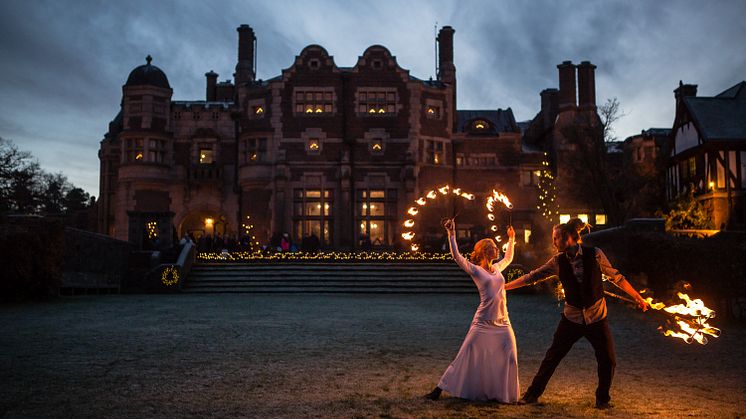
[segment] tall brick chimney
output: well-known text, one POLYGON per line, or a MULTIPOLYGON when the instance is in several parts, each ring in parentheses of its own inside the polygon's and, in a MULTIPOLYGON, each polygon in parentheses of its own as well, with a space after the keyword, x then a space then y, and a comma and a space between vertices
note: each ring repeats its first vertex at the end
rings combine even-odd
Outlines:
POLYGON ((570 61, 565 61, 556 67, 559 69, 559 108, 560 112, 566 110, 575 109, 577 105, 576 102, 576 66, 570 61))
POLYGON ((540 92, 541 100, 541 110, 543 118, 543 123, 545 127, 550 127, 554 122, 558 112, 558 90, 553 88, 545 89, 540 92))
POLYGON ((597 67, 588 61, 582 61, 577 67, 578 94, 579 110, 587 110, 596 111, 595 83, 595 70, 597 67))
POLYGON ((212 71, 205 73, 206 81, 206 101, 216 101, 216 89, 218 74, 212 71))
POLYGON ((235 85, 237 86, 256 79, 254 59, 256 37, 252 28, 249 25, 243 24, 236 29, 239 35, 238 50, 238 61, 236 66, 234 75, 235 85))
POLYGON ((445 26, 440 29, 437 37, 438 47, 438 70, 437 79, 442 82, 452 86, 453 95, 452 100, 452 110, 448 111, 453 115, 453 123, 457 124, 456 111, 457 108, 456 103, 457 93, 456 78, 456 69, 454 63, 454 50, 453 41, 455 30, 450 26, 445 26))

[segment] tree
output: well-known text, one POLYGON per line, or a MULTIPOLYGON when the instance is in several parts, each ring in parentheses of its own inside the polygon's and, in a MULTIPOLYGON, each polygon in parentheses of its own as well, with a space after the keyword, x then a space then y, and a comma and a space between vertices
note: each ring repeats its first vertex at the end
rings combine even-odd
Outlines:
POLYGON ((597 113, 583 113, 578 116, 574 124, 562 128, 561 133, 576 152, 568 153, 566 157, 570 175, 574 186, 573 191, 563 191, 563 193, 571 193, 575 199, 584 203, 587 208, 602 207, 608 218, 610 223, 617 225, 622 223, 632 206, 633 188, 629 178, 624 175, 621 165, 611 163, 612 154, 608 150, 615 145, 614 125, 623 115, 618 99, 612 98, 598 108, 597 113))
POLYGON ((0 213, 6 213, 11 212, 25 214, 68 214, 87 207, 90 197, 85 191, 72 185, 62 173, 50 174, 43 171, 38 163, 29 152, 19 150, 13 142, 0 137, 0 213))

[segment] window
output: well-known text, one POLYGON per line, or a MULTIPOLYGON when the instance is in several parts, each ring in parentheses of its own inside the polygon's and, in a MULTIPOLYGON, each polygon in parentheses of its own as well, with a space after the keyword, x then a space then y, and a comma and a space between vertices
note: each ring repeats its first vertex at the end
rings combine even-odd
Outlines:
POLYGON ((321 145, 322 147, 321 140, 318 138, 309 138, 306 142, 306 149, 308 153, 312 155, 316 155, 320 154, 321 150, 321 145))
POLYGON ((212 149, 213 148, 205 148, 201 147, 199 151, 199 163, 202 164, 210 164, 214 163, 214 153, 212 149))
POLYGON ((357 94, 358 104, 358 113, 362 115, 373 116, 391 116, 396 114, 397 94, 395 89, 360 89, 357 94))
POLYGON ((477 120, 472 123, 472 129, 477 131, 481 131, 486 130, 489 128, 489 124, 487 121, 483 120, 477 120))
POLYGON ((372 67, 375 69, 381 69, 383 66, 383 64, 381 60, 377 59, 372 61, 372 67))
POLYGON ((262 162, 266 161, 267 155, 267 138, 254 138, 246 140, 246 163, 253 163, 262 162))
POLYGON ((396 189, 391 189, 387 190, 381 189, 366 189, 358 192, 357 203, 356 208, 357 220, 360 227, 358 236, 360 243, 364 243, 370 240, 370 245, 384 245, 389 244, 388 238, 394 231, 394 222, 393 217, 386 215, 396 213, 396 189))
POLYGON ((156 139, 150 139, 148 143, 148 161, 156 163, 163 163, 165 159, 165 147, 166 143, 164 140, 156 139))
POLYGON ((178 120, 181 119, 181 112, 179 111, 175 112, 174 113, 174 119, 178 120))
POLYGON ((521 186, 536 186, 539 184, 539 180, 541 176, 541 170, 522 170, 521 173, 521 186))
POLYGON ((193 111, 193 120, 200 120, 200 113, 199 111, 195 111, 194 113, 193 111))
POLYGON ((333 114, 334 96, 333 88, 323 88, 321 89, 312 89, 296 90, 294 98, 294 108, 296 114, 311 115, 333 114))
POLYGON ((456 165, 459 166, 464 166, 465 164, 465 158, 463 153, 457 153, 456 156, 456 165))
POLYGON ((567 223, 570 219, 570 215, 568 214, 560 214, 560 223, 567 223))
POLYGON ((214 120, 218 120, 220 115, 219 112, 214 112, 216 111, 212 112, 212 119, 214 120))
POLYGON ((314 189, 296 189, 294 195, 294 235, 296 242, 300 243, 304 237, 309 237, 312 233, 318 237, 322 244, 327 245, 331 244, 331 239, 333 196, 332 191, 328 190, 314 189))
POLYGON ((262 118, 264 115, 264 107, 260 105, 258 105, 252 107, 252 114, 254 117, 255 118, 262 118))
POLYGON ((157 103, 156 102, 153 106, 154 112, 156 114, 165 114, 165 105, 157 103))
POLYGON ((445 143, 442 141, 430 140, 426 140, 425 159, 426 163, 438 165, 444 164, 445 158, 445 143))
POLYGON ((426 114, 429 119, 440 119, 440 107, 436 106, 427 106, 426 109, 426 114))
POLYGON ((371 139, 369 145, 370 143, 369 151, 370 151, 372 155, 383 155, 383 146, 384 146, 382 138, 373 138, 374 139, 371 139))
POLYGON ((595 217, 595 224, 598 225, 606 225, 607 221, 607 218, 605 214, 596 214, 595 217))
POLYGON ((588 222, 589 219, 588 214, 578 214, 577 217, 578 218, 585 223, 589 223, 588 222))
POLYGON ((309 68, 313 70, 316 70, 320 68, 320 61, 317 59, 313 59, 309 60, 309 68))
POLYGON ((141 162, 145 160, 144 140, 141 138, 133 138, 125 140, 125 150, 124 155, 127 162, 141 162))

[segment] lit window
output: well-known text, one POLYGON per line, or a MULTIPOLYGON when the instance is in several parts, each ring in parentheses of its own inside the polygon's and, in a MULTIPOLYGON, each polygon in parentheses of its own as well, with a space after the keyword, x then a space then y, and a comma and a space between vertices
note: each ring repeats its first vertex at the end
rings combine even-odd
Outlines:
POLYGON ((370 148, 371 154, 378 155, 384 154, 383 153, 383 140, 380 138, 375 138, 370 141, 370 148))
POLYGON ((577 218, 578 218, 585 223, 588 223, 588 218, 589 220, 588 214, 578 214, 577 218))
POLYGON ((525 228, 524 231, 524 241, 525 243, 529 243, 530 238, 531 234, 531 230, 529 228, 525 228))
POLYGON ((214 161, 214 157, 213 150, 211 149, 200 149, 199 162, 201 164, 212 164, 214 161))
POLYGON ((396 110, 397 96, 396 89, 377 89, 375 90, 358 90, 357 98, 358 104, 358 110, 359 114, 366 114, 372 116, 384 116, 396 114, 396 110))
POLYGON ((439 165, 444 163, 444 142, 438 141, 428 140, 426 143, 426 161, 427 163, 439 165))
POLYGON ((596 225, 605 225, 607 222, 607 218, 605 214, 596 214, 595 217, 595 221, 596 225))
POLYGON ((320 152, 321 144, 320 139, 318 138, 309 138, 307 142, 307 150, 312 154, 317 154, 320 152))
POLYGON ((137 152, 135 156, 135 160, 139 160, 138 161, 143 159, 143 153, 141 152, 137 152))
POLYGON ((488 128, 490 126, 489 125, 486 121, 482 120, 478 120, 473 123, 473 128, 477 130, 484 130, 488 128))
POLYGON ((426 109, 426 113, 429 119, 439 119, 440 117, 440 108, 436 106, 428 106, 426 109))
POLYGON ((294 98, 295 108, 295 114, 320 115, 329 114, 333 113, 333 105, 334 101, 333 88, 323 88, 323 89, 311 91, 301 90, 296 90, 294 98))
POLYGON ((570 215, 568 214, 560 214, 560 223, 567 223, 570 219, 570 215))
POLYGON ((264 114, 264 110, 262 106, 254 106, 253 108, 253 112, 255 116, 259 117, 263 115, 264 114))
POLYGON ((267 138, 255 138, 253 139, 248 139, 246 143, 246 147, 247 157, 249 162, 260 162, 266 160, 267 148, 267 138))

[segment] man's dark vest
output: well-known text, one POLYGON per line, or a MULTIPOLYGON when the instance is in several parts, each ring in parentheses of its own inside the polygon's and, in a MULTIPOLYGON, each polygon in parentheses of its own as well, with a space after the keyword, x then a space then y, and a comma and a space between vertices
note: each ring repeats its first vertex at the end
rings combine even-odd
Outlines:
POLYGON ((591 306, 603 297, 603 281, 601 271, 595 256, 595 248, 589 247, 582 247, 583 269, 583 283, 579 283, 574 274, 572 266, 565 253, 557 255, 559 267, 559 278, 564 289, 566 302, 574 307, 581 308, 587 308, 591 306))

